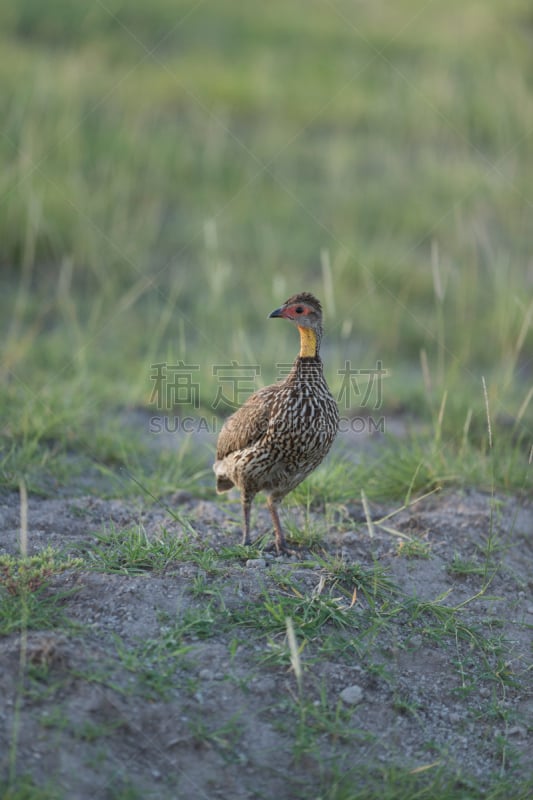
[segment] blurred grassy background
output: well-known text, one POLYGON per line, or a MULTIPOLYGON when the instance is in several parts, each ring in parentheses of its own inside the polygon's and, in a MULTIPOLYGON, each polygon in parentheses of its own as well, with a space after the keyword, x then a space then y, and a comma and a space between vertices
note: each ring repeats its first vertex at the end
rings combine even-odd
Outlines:
POLYGON ((354 366, 371 369, 379 358, 390 372, 384 388, 385 414, 410 409, 416 417, 431 418, 462 460, 468 443, 473 463, 488 449, 482 374, 486 378, 493 425, 510 448, 497 482, 522 486, 533 426, 533 223, 533 12, 528 0, 434 3, 423 0, 240 3, 120 0, 4 0, 0 8, 0 112, 0 221, 3 483, 14 486, 21 477, 53 470, 55 488, 73 473, 69 454, 84 452, 100 463, 132 463, 136 447, 122 429, 116 410, 149 403, 151 363, 167 360, 197 364, 206 408, 217 392, 211 365, 236 361, 262 364, 261 383, 275 378, 275 362, 292 360, 297 344, 294 331, 266 320, 267 313, 296 290, 312 290, 324 300, 327 315, 324 351, 330 383, 339 388, 338 370, 348 358, 354 366))

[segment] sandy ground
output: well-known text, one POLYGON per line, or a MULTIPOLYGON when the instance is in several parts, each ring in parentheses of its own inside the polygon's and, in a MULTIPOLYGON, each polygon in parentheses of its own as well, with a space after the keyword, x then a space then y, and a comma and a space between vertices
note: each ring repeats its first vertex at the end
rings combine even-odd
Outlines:
MULTIPOLYGON (((516 782, 515 797, 526 797, 533 784, 531 665, 533 506, 525 498, 492 496, 479 492, 443 491, 396 515, 390 523, 397 532, 416 536, 428 549, 421 557, 407 558, 398 551, 399 536, 377 528, 371 538, 359 503, 329 510, 332 522, 320 545, 293 558, 220 559, 211 567, 194 558, 172 563, 165 570, 134 575, 74 570, 55 576, 46 591, 49 597, 68 589, 61 608, 74 625, 0 638, 0 775, 7 775, 10 748, 15 741, 17 772, 69 799, 125 797, 258 798, 332 797, 336 776, 367 769, 394 763, 411 768, 444 769, 468 786, 471 780, 485 787, 505 775, 516 782), (283 630, 267 632, 245 627, 243 610, 261 614, 266 602, 289 596, 337 601, 345 610, 346 627, 341 630, 327 620, 309 639, 301 653, 303 676, 299 693, 283 630), (363 592, 342 594, 318 559, 332 554, 348 565, 379 566, 396 588, 381 594, 377 612, 363 592), (422 604, 440 598, 441 607, 464 605, 453 617, 465 630, 459 637, 422 604), (490 587, 476 599, 486 577, 477 571, 461 575, 450 566, 462 562, 482 568, 489 562, 490 587), (21 640, 28 666, 21 681, 20 661, 21 640), (489 540, 495 546, 488 562, 484 549, 489 540), (190 618, 197 622, 184 633, 182 622, 190 618)), ((148 536, 188 536, 197 551, 210 547, 216 551, 239 540, 239 507, 236 495, 216 502, 198 500, 182 492, 166 500, 191 520, 189 533, 160 506, 90 497, 29 498, 29 551, 37 552, 48 545, 74 555, 95 550, 98 531, 142 525, 148 536)), ((0 495, 0 554, 17 552, 21 509, 17 492, 0 495)), ((254 514, 257 533, 269 532, 269 517, 260 501, 254 514)), ((303 524, 299 508, 284 509, 285 522, 303 524)), ((394 509, 372 507, 375 518, 394 509)), ((323 508, 311 513, 317 522, 324 518, 323 508)))

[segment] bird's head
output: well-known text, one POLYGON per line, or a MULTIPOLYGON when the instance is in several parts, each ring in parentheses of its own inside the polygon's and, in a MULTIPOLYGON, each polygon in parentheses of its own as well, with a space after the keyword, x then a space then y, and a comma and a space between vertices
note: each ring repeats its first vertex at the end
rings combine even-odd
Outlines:
POLYGON ((300 357, 315 357, 318 353, 322 331, 322 308, 319 300, 309 293, 303 292, 292 296, 281 306, 270 313, 269 318, 277 317, 287 319, 296 324, 300 333, 301 344, 300 357))

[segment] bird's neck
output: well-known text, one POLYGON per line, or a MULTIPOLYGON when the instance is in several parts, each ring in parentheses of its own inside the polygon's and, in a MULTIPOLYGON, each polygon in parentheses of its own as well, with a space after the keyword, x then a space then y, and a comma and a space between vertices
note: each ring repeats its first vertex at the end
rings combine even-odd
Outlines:
POLYGON ((300 337, 300 352, 299 354, 300 358, 313 358, 319 355, 318 354, 320 341, 315 331, 311 328, 298 326, 300 337))

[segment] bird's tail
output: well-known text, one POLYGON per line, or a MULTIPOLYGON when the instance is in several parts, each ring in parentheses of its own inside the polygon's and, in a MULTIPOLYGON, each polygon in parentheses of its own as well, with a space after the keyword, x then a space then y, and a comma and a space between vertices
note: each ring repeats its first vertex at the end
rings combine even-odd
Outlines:
POLYGON ((230 490, 235 484, 225 473, 222 465, 222 461, 216 461, 213 467, 214 471, 216 475, 216 489, 217 493, 222 493, 230 490))
POLYGON ((228 491, 233 487, 234 487, 234 483, 230 479, 226 477, 217 477, 216 485, 216 489, 217 493, 222 493, 228 491))

